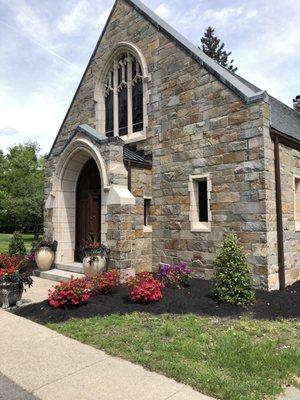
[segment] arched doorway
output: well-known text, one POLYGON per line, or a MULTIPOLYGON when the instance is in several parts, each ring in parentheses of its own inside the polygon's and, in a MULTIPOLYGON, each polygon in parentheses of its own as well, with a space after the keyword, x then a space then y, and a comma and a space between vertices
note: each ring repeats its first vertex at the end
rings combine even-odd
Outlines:
POLYGON ((77 261, 82 261, 82 248, 91 238, 95 238, 97 241, 101 241, 101 183, 99 171, 96 163, 92 157, 86 162, 81 171, 77 182, 76 193, 76 236, 75 259, 77 261))

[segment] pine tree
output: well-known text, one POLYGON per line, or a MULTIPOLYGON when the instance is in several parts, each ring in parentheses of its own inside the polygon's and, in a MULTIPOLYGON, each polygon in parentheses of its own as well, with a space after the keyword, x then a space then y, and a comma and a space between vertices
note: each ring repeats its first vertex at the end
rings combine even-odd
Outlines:
POLYGON ((230 71, 235 73, 238 68, 233 65, 234 60, 229 61, 228 59, 232 52, 227 52, 224 48, 225 45, 222 41, 222 44, 220 40, 214 33, 215 29, 209 26, 201 39, 202 47, 202 51, 221 65, 230 71))

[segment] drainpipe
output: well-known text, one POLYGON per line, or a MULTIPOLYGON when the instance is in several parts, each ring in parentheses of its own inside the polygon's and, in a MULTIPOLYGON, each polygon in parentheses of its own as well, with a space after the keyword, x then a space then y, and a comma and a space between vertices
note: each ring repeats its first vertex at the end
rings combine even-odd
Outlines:
POLYGON ((279 277, 279 286, 280 290, 285 290, 285 271, 284 248, 283 226, 282 207, 281 182, 280 163, 279 140, 278 135, 274 134, 274 151, 275 173, 275 179, 276 201, 276 206, 277 228, 277 239, 278 255, 279 277))
POLYGON ((129 159, 128 164, 128 189, 131 193, 131 175, 132 169, 131 162, 129 159))

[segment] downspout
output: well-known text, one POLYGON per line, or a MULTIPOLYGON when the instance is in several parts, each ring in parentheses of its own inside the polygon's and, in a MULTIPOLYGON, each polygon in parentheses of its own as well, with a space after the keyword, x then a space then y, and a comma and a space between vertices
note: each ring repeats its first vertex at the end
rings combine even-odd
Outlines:
POLYGON ((131 193, 131 175, 132 169, 131 162, 129 159, 128 164, 128 189, 131 193))
POLYGON ((284 248, 283 223, 282 208, 281 180, 280 165, 279 139, 277 134, 273 135, 274 145, 274 152, 275 174, 275 180, 276 202, 276 206, 277 228, 277 241, 278 255, 279 277, 279 286, 280 290, 285 290, 285 271, 284 248))

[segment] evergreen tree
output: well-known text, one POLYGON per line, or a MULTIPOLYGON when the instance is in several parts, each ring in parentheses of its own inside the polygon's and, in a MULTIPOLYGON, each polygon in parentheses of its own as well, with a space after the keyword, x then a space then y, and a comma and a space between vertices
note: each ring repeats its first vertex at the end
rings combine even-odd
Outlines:
POLYGON ((9 247, 9 254, 10 256, 19 255, 24 255, 26 254, 26 250, 23 238, 19 231, 15 231, 13 234, 9 247))
POLYGON ((202 51, 222 66, 232 72, 236 72, 238 68, 233 65, 234 60, 229 61, 228 59, 232 52, 227 52, 224 48, 225 45, 222 41, 222 44, 220 40, 214 33, 215 29, 209 26, 201 39, 202 47, 202 51))
POLYGON ((246 306, 253 303, 255 295, 253 287, 254 283, 251 277, 246 257, 245 251, 242 245, 238 241, 236 234, 230 234, 226 236, 214 262, 216 269, 216 273, 213 284, 213 291, 216 298, 221 302, 244 306, 246 306))

